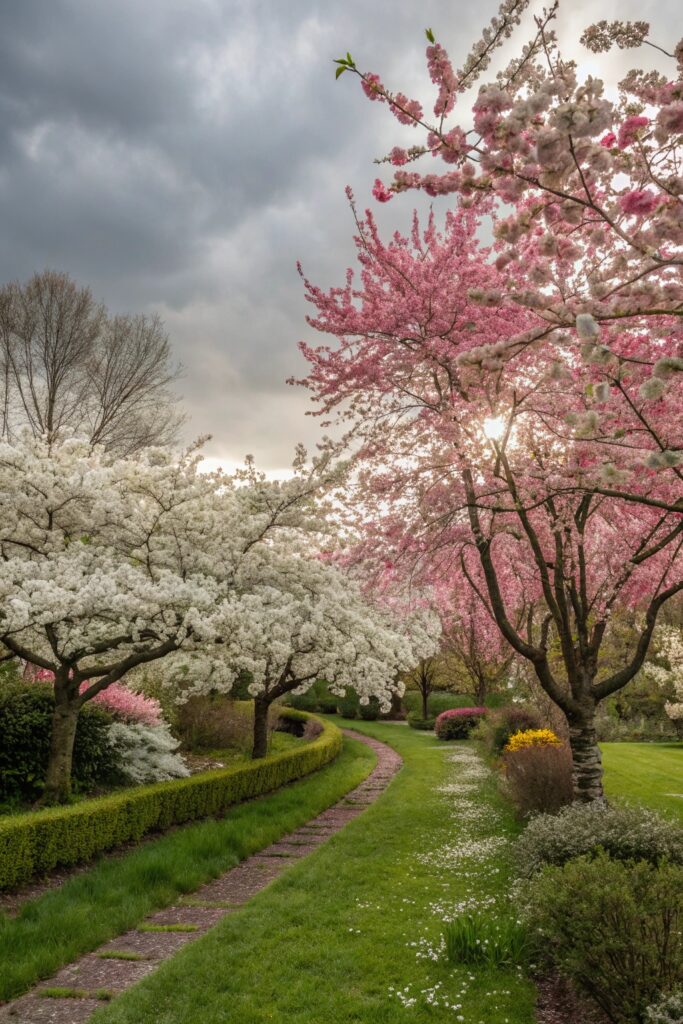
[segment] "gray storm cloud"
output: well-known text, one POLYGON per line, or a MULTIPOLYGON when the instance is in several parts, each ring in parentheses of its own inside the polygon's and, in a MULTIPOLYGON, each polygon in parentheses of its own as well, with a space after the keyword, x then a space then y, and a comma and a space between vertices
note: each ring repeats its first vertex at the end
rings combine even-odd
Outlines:
MULTIPOLYGON (((23 279, 46 267, 68 271, 114 310, 159 311, 186 372, 179 389, 191 418, 187 436, 212 433, 208 453, 234 463, 249 451, 268 470, 288 466, 295 441, 316 442, 318 424, 306 416, 307 395, 286 385, 286 377, 304 371, 295 342, 310 335, 296 260, 321 284, 338 283, 353 255, 353 227, 343 189, 349 183, 366 204, 377 169, 371 163, 407 133, 384 110, 371 107, 349 76, 335 84, 331 60, 349 48, 362 67, 380 72, 385 81, 430 101, 423 59, 423 28, 430 24, 459 64, 497 4, 491 3, 397 0, 377 3, 300 0, 115 0, 4 0, 0 5, 0 198, 3 225, 0 280, 23 279)), ((677 31, 679 0, 566 1, 562 35, 576 40, 584 26, 599 17, 646 18, 665 42, 677 31)), ((379 211, 380 222, 392 227, 407 224, 413 202, 408 198, 379 211)), ((613 76, 642 57, 627 54, 610 61, 613 76)))

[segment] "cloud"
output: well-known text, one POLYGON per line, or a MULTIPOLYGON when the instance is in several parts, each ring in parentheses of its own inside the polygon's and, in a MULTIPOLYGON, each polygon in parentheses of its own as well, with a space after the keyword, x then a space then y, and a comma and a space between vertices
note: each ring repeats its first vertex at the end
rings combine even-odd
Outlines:
MULTIPOLYGON (((370 106, 349 75, 334 83, 332 59, 349 48, 362 67, 381 72, 384 80, 430 101, 423 59, 424 27, 431 24, 459 64, 496 5, 484 10, 472 0, 407 0, 370 4, 360 0, 287 0, 116 0, 24 0, 5 6, 0 51, 0 199, 3 215, 0 280, 22 279, 47 266, 68 271, 114 310, 155 310, 164 317, 176 354, 187 369, 180 389, 191 416, 188 437, 211 432, 210 454, 232 464, 251 451, 267 470, 287 466, 296 440, 315 444, 317 422, 305 416, 307 395, 284 384, 286 377, 304 370, 295 342, 310 335, 296 260, 322 285, 337 283, 353 257, 353 225, 342 189, 351 183, 363 206, 376 171, 371 162, 407 134, 379 105, 370 106)), ((679 0, 617 3, 602 3, 600 17, 650 17, 663 39, 674 20, 679 0)), ((587 0, 579 0, 563 18, 572 36, 598 15, 587 0)), ((379 211, 380 223, 405 227, 413 203, 408 199, 379 211)))

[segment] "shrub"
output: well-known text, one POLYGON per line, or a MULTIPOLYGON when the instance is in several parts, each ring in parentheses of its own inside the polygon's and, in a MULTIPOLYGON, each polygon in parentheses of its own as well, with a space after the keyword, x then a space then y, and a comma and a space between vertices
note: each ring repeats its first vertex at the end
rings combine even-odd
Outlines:
POLYGON ((445 925, 444 932, 445 949, 448 960, 454 963, 481 964, 494 968, 505 966, 515 966, 524 962, 527 958, 529 943, 526 928, 520 921, 511 917, 496 918, 468 913, 460 916, 445 925))
POLYGON ((522 817, 540 813, 552 814, 573 801, 572 759, 568 746, 559 743, 550 745, 532 745, 505 752, 503 760, 503 770, 504 788, 522 817))
POLYGON ((513 735, 517 732, 541 728, 543 723, 540 714, 533 709, 513 704, 490 712, 481 722, 478 726, 475 738, 483 744, 489 754, 499 756, 513 735))
POLYGON ((359 713, 360 707, 358 695, 354 691, 348 690, 344 696, 338 699, 338 707, 339 713, 342 717, 350 719, 355 719, 359 713))
POLYGON ((549 729, 527 729, 527 730, 516 732, 510 738, 504 748, 504 752, 511 753, 535 747, 562 746, 561 742, 555 733, 549 729))
POLYGON ((643 1022, 646 1009, 662 991, 669 992, 683 983, 683 865, 664 862, 658 866, 646 861, 629 863, 613 860, 603 851, 592 858, 582 857, 555 868, 548 868, 531 882, 526 893, 529 903, 528 922, 538 940, 539 954, 591 996, 615 1024, 643 1022))
POLYGON ((368 704, 359 703, 359 711, 361 719, 368 721, 374 721, 378 719, 380 715, 380 709, 379 700, 375 697, 370 697, 368 704))
MULTIPOLYGON (((0 686, 0 799, 11 801, 36 799, 43 791, 49 753, 55 695, 49 687, 10 678, 0 686)), ((109 739, 110 716, 101 708, 87 703, 79 714, 74 747, 72 773, 75 790, 86 790, 108 779, 118 769, 118 760, 109 739)))
POLYGON ((412 728, 425 731, 433 731, 435 724, 435 718, 431 718, 425 719, 421 718, 420 714, 416 712, 412 712, 408 714, 407 719, 408 725, 412 728))
POLYGON ((683 1024, 683 989, 670 994, 662 996, 653 1004, 648 1007, 643 1018, 645 1024, 683 1024))
POLYGON ((438 738, 444 740, 467 738, 479 719, 486 714, 486 709, 481 707, 469 707, 448 710, 437 716, 435 723, 435 731, 438 738))
POLYGON ((601 848, 617 860, 645 860, 655 864, 665 859, 683 865, 683 828, 652 811, 640 807, 608 806, 596 802, 587 804, 576 803, 564 808, 556 815, 542 814, 532 819, 516 843, 516 853, 520 872, 529 877, 547 865, 562 865, 573 858, 585 855, 596 855, 601 848))
MULTIPOLYGON (((253 742, 253 701, 237 701, 219 693, 206 696, 193 696, 178 708, 177 731, 183 746, 191 750, 211 750, 229 748, 247 752, 251 750, 253 742)), ((273 730, 277 717, 277 710, 272 707, 269 719, 269 730, 273 730)))
POLYGON ((110 728, 110 738, 119 762, 118 774, 125 783, 139 785, 185 777, 190 774, 181 756, 175 752, 178 747, 178 741, 172 736, 168 727, 162 725, 152 726, 137 722, 114 721, 110 728))
MULTIPOLYGON (((174 781, 139 787, 65 807, 57 807, 0 818, 0 889, 15 887, 58 866, 67 866, 91 859, 98 854, 127 842, 137 842, 146 834, 197 819, 222 814, 233 804, 269 792, 312 772, 334 759, 341 749, 342 734, 332 723, 323 723, 321 735, 312 742, 287 752, 174 781)), ((280 714, 304 723, 309 719, 304 713, 280 709, 280 714)))

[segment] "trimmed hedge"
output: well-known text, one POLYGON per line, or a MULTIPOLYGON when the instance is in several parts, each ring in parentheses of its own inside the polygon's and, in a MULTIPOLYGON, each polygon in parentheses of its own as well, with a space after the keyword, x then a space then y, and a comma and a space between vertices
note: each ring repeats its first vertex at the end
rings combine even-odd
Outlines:
MULTIPOLYGON (((13 888, 57 867, 74 865, 127 842, 136 842, 147 834, 198 819, 222 814, 233 804, 270 792, 315 771, 334 759, 341 750, 342 734, 333 723, 321 722, 321 733, 317 738, 298 749, 248 763, 198 774, 188 778, 138 787, 131 790, 65 807, 57 807, 0 818, 0 889, 13 888)), ((307 721, 311 716, 292 709, 282 709, 281 715, 293 721, 307 721)))

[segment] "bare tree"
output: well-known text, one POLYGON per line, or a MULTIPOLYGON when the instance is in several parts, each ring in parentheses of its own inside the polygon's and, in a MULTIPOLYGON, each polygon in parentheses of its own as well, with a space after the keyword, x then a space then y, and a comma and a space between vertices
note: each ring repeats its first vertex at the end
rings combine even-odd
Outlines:
POLYGON ((184 418, 175 411, 176 400, 170 389, 180 370, 172 365, 168 339, 158 316, 110 316, 101 304, 96 303, 89 288, 81 288, 66 274, 47 271, 35 275, 26 283, 11 282, 0 289, 0 428, 3 437, 11 439, 26 427, 36 434, 53 439, 70 430, 125 456, 149 444, 167 444, 174 440, 184 418))

